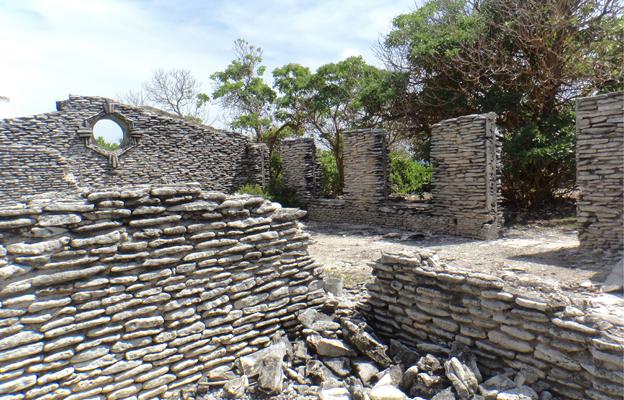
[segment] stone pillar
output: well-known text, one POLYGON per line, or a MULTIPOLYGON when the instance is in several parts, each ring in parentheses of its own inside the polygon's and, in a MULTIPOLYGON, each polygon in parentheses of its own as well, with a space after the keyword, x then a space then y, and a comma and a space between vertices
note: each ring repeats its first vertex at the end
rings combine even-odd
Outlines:
POLYGON ((265 188, 268 185, 270 177, 270 168, 269 151, 267 145, 263 143, 254 143, 248 145, 247 149, 248 171, 249 173, 248 182, 265 188))
POLYGON ((387 150, 385 140, 385 132, 381 130, 365 129, 349 131, 344 133, 344 167, 345 171, 343 196, 345 200, 358 204, 377 204, 386 200, 389 194, 389 174, 387 150))
POLYGON ((624 100, 624 91, 579 99, 576 103, 576 132, 577 136, 576 147, 577 183, 580 193, 577 203, 577 217, 579 241, 582 248, 604 250, 608 252, 621 253, 624 249, 624 100))
POLYGON ((316 148, 313 138, 291 138, 284 140, 281 146, 282 166, 284 185, 288 188, 295 190, 297 196, 304 204, 308 201, 319 196, 320 192, 322 178, 320 173, 321 169, 316 160, 316 148))
POLYGON ((497 238, 502 220, 499 203, 500 193, 500 145, 497 139, 497 130, 495 124, 496 114, 491 113, 479 115, 470 115, 443 121, 432 126, 431 157, 433 166, 432 189, 433 202, 436 213, 448 221, 447 231, 458 235, 489 239, 497 238))

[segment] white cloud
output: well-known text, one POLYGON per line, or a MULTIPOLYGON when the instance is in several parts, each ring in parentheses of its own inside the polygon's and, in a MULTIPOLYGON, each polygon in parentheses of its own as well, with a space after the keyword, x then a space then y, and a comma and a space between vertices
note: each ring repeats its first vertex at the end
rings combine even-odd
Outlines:
POLYGON ((321 0, 281 0, 263 1, 241 0, 186 1, 146 0, 129 2, 125 0, 66 0, 60 1, 38 0, 10 1, 0 0, 0 41, 4 58, 0 65, 0 94, 12 99, 7 103, 0 102, 0 118, 28 115, 54 110, 54 101, 65 99, 69 93, 114 97, 130 89, 137 89, 156 68, 189 68, 209 91, 209 74, 225 67, 232 57, 231 47, 234 40, 241 37, 263 48, 268 71, 289 62, 297 62, 315 68, 322 64, 337 61, 351 55, 361 55, 369 62, 381 65, 372 52, 380 35, 388 31, 393 16, 415 9, 414 0, 343 1, 321 0))

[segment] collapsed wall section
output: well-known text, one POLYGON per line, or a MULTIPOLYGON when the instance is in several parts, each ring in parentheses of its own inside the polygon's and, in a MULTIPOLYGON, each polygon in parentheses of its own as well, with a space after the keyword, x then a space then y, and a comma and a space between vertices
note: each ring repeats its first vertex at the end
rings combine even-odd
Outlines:
POLYGON ((267 345, 274 333, 298 329, 294 312, 319 303, 322 293, 317 266, 307 254, 308 236, 302 232, 297 221, 305 212, 295 209, 284 209, 259 197, 233 196, 203 191, 196 185, 122 188, 87 192, 82 197, 38 199, 17 206, 0 208, 0 397, 13 399, 84 398, 166 398, 182 387, 203 378, 222 381, 236 359, 267 345))
POLYGON ((509 367, 522 372, 531 386, 549 389, 565 399, 620 400, 624 377, 622 370, 624 359, 624 302, 621 298, 605 294, 601 298, 594 293, 582 294, 563 292, 542 282, 509 281, 496 276, 441 264, 431 253, 420 252, 412 254, 386 254, 373 266, 374 282, 368 285, 370 299, 365 309, 371 324, 382 337, 397 339, 405 344, 424 351, 447 351, 455 343, 466 345, 476 354, 480 368, 494 372, 509 367))
MULTIPOLYGON (((344 167, 345 171, 344 194, 336 199, 310 198, 302 178, 315 160, 311 148, 299 148, 297 162, 290 163, 284 170, 285 182, 299 193, 306 202, 310 219, 320 221, 362 223, 387 226, 411 230, 423 230, 484 239, 497 239, 502 222, 502 214, 500 204, 500 145, 495 124, 496 114, 471 115, 444 121, 433 126, 431 155, 434 171, 432 181, 432 202, 391 201, 389 197, 390 191, 388 151, 385 141, 385 132, 378 130, 357 130, 344 133, 344 167)), ((284 158, 293 157, 288 155, 290 148, 284 148, 284 158)))
POLYGON ((95 188, 113 185, 143 184, 147 183, 166 184, 185 182, 200 182, 205 189, 231 192, 246 183, 262 183, 268 180, 268 163, 265 149, 257 149, 265 145, 251 144, 249 138, 237 133, 220 131, 205 125, 191 122, 171 114, 149 107, 139 107, 122 104, 100 97, 71 96, 68 100, 56 103, 58 111, 49 113, 0 121, 0 157, 2 164, 0 171, 0 202, 18 201, 22 194, 39 194, 59 185, 56 174, 49 178, 56 183, 45 183, 35 179, 22 183, 19 191, 12 191, 11 179, 19 175, 25 166, 20 161, 14 147, 38 149, 43 148, 58 155, 57 157, 45 152, 36 152, 40 167, 58 170, 58 157, 65 159, 66 171, 73 176, 78 187, 95 188), (115 150, 105 149, 98 145, 93 135, 94 125, 101 120, 113 120, 125 133, 120 149, 115 150))
POLYGON ((578 99, 576 104, 577 132, 576 144, 577 184, 580 193, 577 202, 577 220, 581 247, 589 249, 600 249, 621 254, 624 249, 624 91, 592 97, 578 99))

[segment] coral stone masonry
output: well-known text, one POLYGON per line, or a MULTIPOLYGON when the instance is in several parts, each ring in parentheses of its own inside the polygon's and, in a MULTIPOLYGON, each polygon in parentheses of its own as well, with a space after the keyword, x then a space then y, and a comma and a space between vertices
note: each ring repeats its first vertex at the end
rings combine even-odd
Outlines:
POLYGON ((482 370, 488 373, 510 368, 521 372, 528 384, 535 388, 546 388, 564 399, 616 400, 622 398, 624 349, 624 302, 620 296, 568 293, 539 281, 515 280, 477 272, 473 269, 448 266, 426 251, 410 254, 385 254, 373 267, 375 282, 368 286, 370 297, 367 307, 370 322, 379 334, 388 339, 394 339, 422 351, 448 352, 454 343, 461 343, 473 351, 482 370))
POLYGON ((181 118, 150 107, 138 107, 116 103, 109 99, 98 97, 70 96, 68 100, 57 102, 57 112, 0 121, 0 203, 19 200, 21 196, 60 190, 71 192, 79 188, 95 188, 113 185, 199 182, 204 189, 230 192, 247 183, 265 185, 268 179, 268 150, 265 144, 252 144, 250 139, 241 134, 217 130, 205 125, 189 122, 181 118), (124 130, 124 137, 119 149, 110 151, 100 147, 93 137, 93 127, 100 120, 113 120, 124 130))
POLYGON ((308 236, 302 232, 296 220, 306 213, 296 209, 286 209, 257 197, 231 196, 201 190, 197 185, 124 187, 101 192, 89 190, 80 197, 53 198, 0 208, 0 399, 84 399, 166 398, 181 388, 204 377, 214 381, 224 380, 235 360, 266 346, 273 334, 297 329, 296 311, 316 305, 322 293, 318 278, 319 268, 307 254, 308 236))
POLYGON ((385 132, 378 130, 357 130, 344 133, 344 158, 345 170, 344 195, 336 199, 320 199, 313 179, 316 163, 313 142, 299 139, 287 143, 283 150, 285 163, 284 174, 285 183, 297 192, 309 210, 309 219, 330 222, 351 222, 390 226, 403 229, 424 230, 483 239, 497 239, 502 222, 502 214, 500 206, 500 145, 495 124, 496 114, 471 115, 443 121, 433 126, 431 144, 431 156, 434 169, 432 180, 432 202, 398 202, 389 200, 389 170, 385 132))
POLYGON ((577 115, 577 140, 576 144, 577 182, 580 194, 577 204, 577 216, 580 245, 587 249, 602 249, 610 252, 623 254, 624 248, 624 92, 620 92, 578 99, 576 107, 577 115))

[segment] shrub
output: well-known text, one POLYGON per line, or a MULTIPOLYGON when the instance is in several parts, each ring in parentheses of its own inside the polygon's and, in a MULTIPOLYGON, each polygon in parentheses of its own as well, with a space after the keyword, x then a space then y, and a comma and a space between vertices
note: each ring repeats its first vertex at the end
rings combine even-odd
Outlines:
POLYGON ((415 159, 405 152, 399 151, 391 151, 389 154, 390 168, 390 176, 392 188, 392 192, 404 195, 421 193, 429 190, 430 188, 432 173, 432 167, 415 159))
POLYGON ((567 119, 557 119, 541 126, 529 125, 515 131, 506 132, 503 138, 503 156, 502 191, 506 207, 516 210, 536 210, 548 205, 556 204, 559 195, 569 193, 573 190, 575 182, 575 126, 573 122, 573 115, 569 115, 567 119))
POLYGON ((336 161, 333 153, 328 150, 321 150, 317 152, 317 159, 321 166, 323 173, 323 179, 321 191, 321 196, 334 197, 340 193, 339 178, 336 161))
POLYGON ((261 186, 256 184, 245 184, 236 191, 240 194, 245 194, 257 196, 260 196, 268 200, 272 200, 272 195, 261 186))

